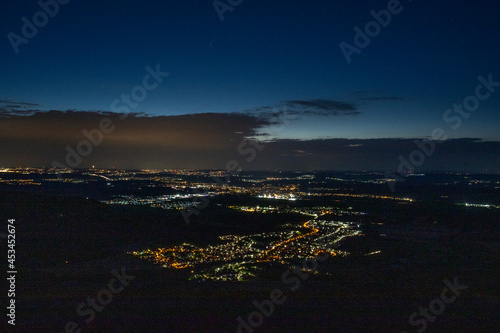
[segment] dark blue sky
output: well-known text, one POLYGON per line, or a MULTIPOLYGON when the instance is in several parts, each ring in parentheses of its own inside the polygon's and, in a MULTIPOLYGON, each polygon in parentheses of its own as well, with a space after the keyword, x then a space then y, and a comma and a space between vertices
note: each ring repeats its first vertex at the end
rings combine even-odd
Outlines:
POLYGON ((401 12, 392 16, 391 22, 358 54, 352 54, 352 63, 348 63, 338 44, 344 42, 354 45, 355 25, 364 30, 365 24, 374 19, 369 12, 386 9, 390 1, 296 1, 243 1, 220 20, 212 1, 92 1, 72 0, 59 7, 59 12, 26 44, 19 44, 16 54, 7 35, 11 32, 22 36, 23 16, 31 20, 40 7, 36 1, 9 2, 3 5, 0 24, 3 40, 0 44, 0 99, 5 102, 0 107, 5 112, 22 109, 55 110, 111 111, 112 102, 142 82, 147 66, 159 68, 171 74, 132 111, 165 116, 199 113, 262 112, 266 110, 291 110, 302 114, 282 131, 270 134, 277 138, 306 139, 329 138, 365 139, 376 138, 421 138, 429 136, 434 128, 442 127, 451 138, 469 137, 500 141, 499 124, 500 88, 480 104, 479 108, 456 129, 442 119, 445 111, 474 93, 480 75, 486 78, 491 73, 494 81, 500 81, 500 25, 498 21, 500 3, 496 1, 401 1, 401 12), (33 107, 21 103, 35 103, 33 107))

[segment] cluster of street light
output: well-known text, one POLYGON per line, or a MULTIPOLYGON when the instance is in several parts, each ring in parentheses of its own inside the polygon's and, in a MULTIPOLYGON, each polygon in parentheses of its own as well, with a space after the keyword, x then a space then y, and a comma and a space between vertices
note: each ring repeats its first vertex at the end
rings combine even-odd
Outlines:
POLYGON ((224 281, 245 280, 257 275, 259 270, 264 269, 268 264, 276 263, 291 266, 300 262, 306 258, 314 256, 320 253, 327 253, 332 256, 345 256, 349 253, 338 250, 335 245, 346 237, 361 235, 360 225, 354 222, 332 221, 313 219, 301 225, 287 224, 278 231, 241 236, 235 235, 220 236, 218 244, 201 247, 186 243, 170 248, 149 249, 132 252, 132 254, 153 262, 164 267, 174 269, 189 269, 191 273, 191 278, 199 280, 220 280, 224 281))

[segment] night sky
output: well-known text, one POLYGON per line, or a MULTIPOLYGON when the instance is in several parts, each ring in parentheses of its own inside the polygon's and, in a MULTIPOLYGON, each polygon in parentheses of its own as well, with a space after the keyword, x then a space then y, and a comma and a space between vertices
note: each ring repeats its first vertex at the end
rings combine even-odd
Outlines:
POLYGON ((430 139, 435 128, 440 128, 448 140, 438 144, 418 170, 500 171, 500 44, 499 1, 371 1, 246 1, 232 0, 210 1, 117 1, 41 0, 50 4, 48 11, 55 11, 54 2, 59 8, 53 17, 35 14, 43 9, 37 1, 20 1, 3 4, 0 25, 3 40, 0 44, 0 166, 52 166, 54 161, 70 167, 169 168, 225 168, 229 160, 239 161, 243 169, 325 169, 342 170, 363 169, 396 170, 399 163, 398 156, 408 157, 418 147, 413 140, 430 139), (82 132, 98 128, 103 118, 113 127, 74 167, 67 162, 68 147, 76 150, 80 141, 88 139, 82 132), (249 162, 238 146, 250 138, 262 141, 256 157, 249 162), (388 24, 372 24, 365 45, 355 42, 355 26, 365 33, 366 24, 375 20, 373 12, 388 24), (454 111, 454 104, 468 103, 471 110, 454 111), (23 26, 35 20, 39 25, 36 33, 23 26), (348 43, 352 53, 346 56, 345 47, 348 43), (127 103, 122 97, 136 94, 127 103))

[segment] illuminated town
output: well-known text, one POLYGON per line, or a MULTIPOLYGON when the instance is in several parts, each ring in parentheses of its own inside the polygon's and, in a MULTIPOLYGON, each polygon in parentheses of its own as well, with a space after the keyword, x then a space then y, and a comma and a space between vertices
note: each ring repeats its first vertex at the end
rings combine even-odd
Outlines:
POLYGON ((334 249, 343 238, 361 235, 358 224, 346 222, 317 220, 315 219, 298 226, 289 224, 282 226, 282 231, 241 236, 231 235, 219 236, 220 244, 202 248, 189 244, 184 244, 171 248, 147 249, 133 254, 168 268, 191 270, 193 279, 209 279, 226 281, 239 280, 245 280, 256 275, 258 270, 263 269, 266 263, 279 263, 290 266, 300 263, 304 259, 323 253, 333 256, 347 256, 348 253, 334 249))

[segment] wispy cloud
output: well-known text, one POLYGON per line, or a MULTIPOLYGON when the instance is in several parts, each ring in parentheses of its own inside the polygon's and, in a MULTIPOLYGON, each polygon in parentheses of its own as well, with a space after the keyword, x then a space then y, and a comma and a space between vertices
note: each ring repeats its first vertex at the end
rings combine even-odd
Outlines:
POLYGON ((8 104, 8 103, 21 106, 39 106, 40 104, 25 102, 18 102, 6 99, 0 99, 0 103, 3 104, 8 104))
POLYGON ((400 101, 405 100, 401 97, 388 95, 378 95, 365 91, 357 91, 352 93, 352 101, 347 101, 336 99, 328 99, 328 98, 304 100, 287 100, 275 106, 263 106, 244 111, 244 113, 264 118, 284 112, 289 115, 293 115, 298 117, 305 116, 328 116, 332 117, 349 116, 355 116, 360 114, 359 105, 365 105, 369 102, 379 102, 400 101))
POLYGON ((308 112, 314 114, 318 113, 322 115, 326 114, 331 115, 348 114, 350 115, 359 113, 355 104, 341 101, 325 99, 316 99, 312 100, 296 100, 286 101, 285 104, 287 107, 293 110, 298 110, 304 112, 308 112))
POLYGON ((400 101, 404 99, 399 97, 393 96, 374 96, 372 97, 360 97, 359 100, 364 101, 377 101, 375 102, 382 101, 400 101))
POLYGON ((281 112, 285 112, 289 115, 302 116, 306 115, 311 116, 349 116, 356 115, 360 113, 355 103, 348 102, 330 99, 313 99, 309 100, 287 100, 276 106, 263 106, 253 109, 244 111, 245 113, 264 117, 273 114, 278 114, 281 112))
POLYGON ((405 99, 403 98, 398 96, 383 94, 379 94, 367 91, 354 91, 352 94, 356 100, 364 102, 372 102, 393 101, 401 101, 405 99))
POLYGON ((26 102, 19 102, 6 99, 0 99, 0 117, 25 116, 32 115, 38 111, 39 104, 26 102))

